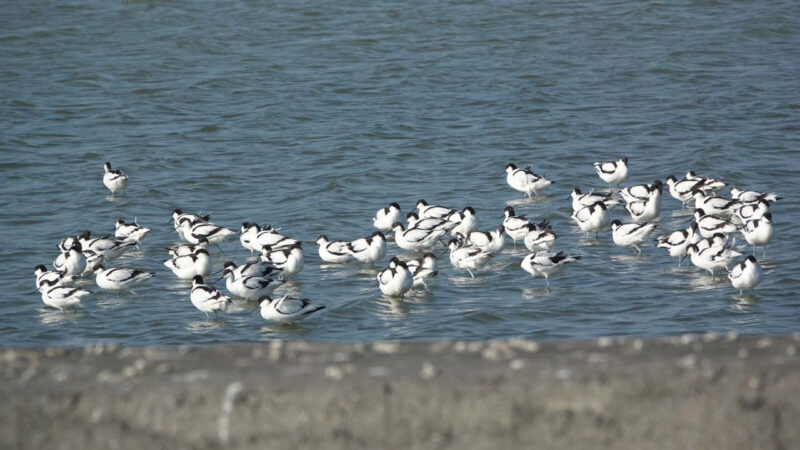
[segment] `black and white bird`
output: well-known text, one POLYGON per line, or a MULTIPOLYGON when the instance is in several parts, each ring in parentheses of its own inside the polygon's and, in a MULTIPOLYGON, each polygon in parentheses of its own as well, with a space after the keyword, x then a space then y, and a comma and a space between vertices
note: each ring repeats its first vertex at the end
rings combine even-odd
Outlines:
POLYGON ((191 226, 200 223, 207 223, 210 219, 210 215, 204 215, 185 213, 180 209, 174 209, 172 215, 172 219, 170 220, 173 224, 174 228, 181 238, 188 241, 188 238, 184 235, 184 231, 191 228, 191 226))
POLYGON ((538 224, 534 224, 524 215, 515 215, 514 207, 508 206, 504 208, 504 219, 502 224, 506 232, 516 245, 516 241, 524 239, 530 230, 532 225, 538 230, 545 230, 549 228, 549 224, 547 220, 545 220, 538 224))
POLYGON ((91 294, 90 291, 70 286, 59 285, 46 289, 42 289, 41 294, 42 300, 45 305, 61 310, 74 307, 80 305, 82 299, 91 294))
POLYGON ((122 219, 118 219, 115 224, 115 232, 114 237, 118 240, 137 243, 141 243, 144 238, 151 230, 150 228, 138 225, 138 223, 127 223, 122 219))
POLYGON ((281 233, 276 229, 270 227, 261 230, 256 234, 252 244, 256 251, 261 252, 265 249, 270 250, 278 250, 288 248, 300 242, 281 233))
POLYGON ((324 234, 319 236, 317 240, 318 247, 318 253, 323 262, 330 263, 345 263, 354 261, 355 259, 348 249, 349 241, 330 241, 327 236, 324 234))
POLYGON ((45 266, 40 264, 35 267, 34 275, 36 276, 36 287, 40 292, 44 289, 48 289, 56 286, 65 285, 70 285, 78 279, 79 277, 75 275, 70 275, 64 272, 58 271, 56 270, 48 271, 45 266))
POLYGON ((304 268, 304 255, 300 242, 288 248, 277 250, 263 250, 261 260, 274 265, 281 270, 281 278, 286 279, 291 278, 298 274, 304 268))
POLYGON ((609 220, 606 205, 601 201, 599 201, 594 204, 584 207, 579 210, 574 212, 571 217, 577 224, 582 231, 585 232, 588 238, 589 233, 594 232, 597 234, 601 230, 608 226, 609 220))
POLYGON ((277 279, 247 276, 236 278, 234 273, 234 269, 227 268, 223 270, 222 276, 226 279, 226 288, 231 294, 237 297, 249 300, 256 300, 263 296, 271 293, 284 282, 277 279))
POLYGON ((663 183, 657 179, 651 184, 643 184, 631 186, 620 189, 619 193, 627 203, 630 203, 639 200, 646 200, 655 189, 662 189, 663 183))
POLYGON ((244 277, 269 278, 281 275, 281 270, 273 264, 259 259, 260 260, 248 262, 238 266, 232 261, 226 261, 223 265, 223 270, 231 270, 236 279, 244 277))
POLYGON ((407 229, 400 223, 395 223, 393 227, 395 234, 395 242, 401 249, 412 251, 428 251, 447 233, 441 229, 426 230, 414 227, 407 229))
POLYGON ((473 231, 465 235, 467 243, 489 253, 496 254, 500 253, 503 249, 505 245, 505 228, 503 225, 499 225, 495 230, 481 231, 473 231))
POLYGON ((182 235, 187 242, 194 244, 198 244, 204 240, 212 244, 219 244, 229 239, 236 234, 235 230, 224 227, 208 222, 198 222, 193 224, 189 221, 184 221, 182 225, 182 235))
POLYGON ((420 219, 418 214, 413 211, 407 214, 407 229, 416 228, 426 230, 442 230, 448 233, 458 224, 449 220, 445 219, 432 217, 420 219))
POLYGON ((660 215, 660 203, 661 187, 656 187, 646 200, 637 200, 627 203, 625 207, 634 221, 639 222, 647 222, 655 220, 660 215))
POLYGON ((538 251, 549 250, 553 248, 557 238, 556 234, 548 224, 545 228, 539 227, 533 224, 529 224, 529 229, 524 238, 524 243, 527 249, 534 252, 538 251))
POLYGON ((478 220, 474 209, 468 206, 462 210, 454 213, 447 217, 448 221, 457 223, 451 230, 450 233, 454 236, 459 233, 465 235, 478 229, 478 220))
POLYGON ((383 233, 379 231, 375 231, 370 236, 352 241, 345 247, 345 251, 350 253, 358 262, 365 264, 373 264, 383 258, 386 253, 386 239, 383 233))
POLYGON ((522 261, 520 266, 534 277, 539 276, 543 276, 546 280, 547 285, 549 288, 549 276, 562 272, 567 264, 580 260, 581 256, 570 256, 566 255, 562 252, 555 253, 548 251, 538 252, 528 254, 522 261))
POLYGON ((456 239, 452 239, 448 244, 450 251, 450 259, 451 263, 455 268, 465 270, 470 274, 471 278, 475 278, 473 271, 480 269, 493 257, 493 254, 474 246, 467 245, 463 245, 456 239))
POLYGON ((732 198, 739 201, 743 204, 755 203, 761 200, 764 200, 770 202, 774 202, 783 199, 774 193, 769 193, 754 191, 745 191, 737 186, 733 186, 730 191, 732 198))
POLYGON ((406 263, 400 260, 396 257, 392 257, 389 266, 377 274, 379 288, 384 295, 395 297, 401 297, 413 287, 413 276, 409 270, 406 263))
POLYGON ((191 290, 190 299, 192 303, 196 308, 205 313, 208 319, 209 313, 215 314, 219 311, 225 311, 232 302, 231 299, 226 296, 221 292, 212 286, 204 284, 203 277, 198 275, 193 278, 193 286, 191 290))
POLYGON ((521 169, 515 165, 510 163, 506 167, 506 180, 510 187, 520 192, 524 193, 526 197, 530 198, 534 195, 538 195, 540 191, 544 190, 554 183, 548 180, 544 176, 534 173, 531 169, 531 165, 521 169))
POLYGON ((641 223, 629 223, 623 224, 618 220, 611 221, 612 237, 615 244, 622 247, 634 247, 639 255, 642 251, 639 247, 658 226, 654 223, 649 222, 641 223))
POLYGON ((392 225, 396 222, 400 222, 401 218, 401 209, 398 203, 392 202, 385 208, 378 210, 372 220, 374 227, 382 231, 387 231, 392 229, 392 225))
POLYGON ((687 247, 700 241, 701 237, 698 226, 696 222, 692 222, 689 228, 677 230, 665 235, 657 237, 657 247, 667 249, 670 256, 679 257, 678 265, 680 266, 681 261, 687 256, 687 247))
POLYGON ((105 162, 104 165, 105 172, 103 178, 103 183, 113 194, 126 188, 129 180, 127 176, 119 169, 112 169, 110 162, 105 162))
MULTIPOLYGON (((416 205, 416 208, 419 212, 419 219, 430 218, 435 218, 444 219, 452 214, 457 211, 451 208, 443 207, 444 206, 430 205, 425 199, 419 199, 416 205)), ((394 225, 392 225, 392 229, 394 229, 394 225)))
POLYGON ((243 222, 240 229, 240 243, 244 248, 252 252, 260 251, 260 247, 255 244, 256 235, 263 230, 272 228, 268 225, 264 227, 256 223, 247 222, 243 222))
POLYGON ((698 267, 708 271, 714 277, 717 270, 722 269, 726 270, 741 253, 730 248, 724 247, 711 247, 699 250, 697 244, 692 244, 687 247, 687 251, 693 264, 698 267))
POLYGON ((737 231, 737 227, 730 222, 720 217, 708 214, 702 209, 696 209, 694 213, 694 221, 698 224, 700 233, 705 238, 711 237, 716 233, 730 234, 737 231))
POLYGON ((722 233, 716 233, 708 238, 704 238, 695 243, 697 247, 698 251, 710 248, 724 249, 732 248, 735 242, 735 239, 729 239, 729 236, 722 233))
POLYGON ((734 266, 728 274, 728 278, 734 288, 739 289, 740 296, 745 289, 752 290, 759 284, 763 276, 763 269, 754 256, 750 255, 746 259, 734 266))
POLYGON ((743 223, 752 220, 759 219, 770 210, 770 203, 766 200, 762 199, 752 203, 748 203, 736 208, 735 213, 732 217, 733 222, 743 223))
MULTIPOLYGON (((92 238, 90 231, 85 231, 78 237, 83 253, 92 252, 102 257, 103 261, 108 262, 119 257, 123 254, 136 248, 136 242, 132 242, 114 239, 109 239, 108 237, 92 238)), ((91 255, 87 253, 87 259, 91 255)))
POLYGON ((692 181, 698 181, 699 183, 698 188, 703 191, 710 192, 716 192, 727 185, 720 179, 709 177, 701 176, 696 174, 693 170, 688 170, 684 179, 692 181))
POLYGON ((313 305, 309 299, 305 298, 296 298, 285 295, 277 299, 273 299, 268 296, 263 296, 260 300, 260 313, 262 318, 270 322, 281 323, 293 323, 304 319, 317 312, 327 308, 323 305, 313 305))
POLYGON ((609 211, 619 204, 618 200, 613 199, 611 193, 604 193, 600 194, 591 192, 583 195, 579 188, 574 188, 571 193, 573 212, 578 210, 584 207, 592 205, 598 202, 603 202, 609 211))
POLYGON ((675 176, 671 175, 666 178, 666 182, 669 188, 670 195, 675 199, 681 202, 684 208, 686 207, 686 203, 693 198, 693 190, 698 189, 706 191, 705 187, 701 179, 686 179, 678 180, 675 176))
POLYGON ((733 200, 713 195, 709 195, 698 189, 692 190, 695 209, 701 209, 710 215, 716 215, 723 218, 728 218, 732 216, 737 208, 741 206, 741 203, 737 200, 733 200))
POLYGON ((746 222, 741 230, 742 233, 748 243, 753 246, 753 252, 755 253, 756 246, 760 245, 764 246, 764 255, 766 255, 766 246, 772 241, 773 235, 773 229, 772 214, 768 212, 763 215, 760 219, 757 219, 746 222))
POLYGON ((610 185, 619 185, 627 180, 628 174, 627 157, 623 157, 616 161, 606 162, 594 162, 593 165, 596 172, 601 179, 610 185))
POLYGON ((81 275, 85 269, 87 264, 86 258, 82 251, 82 247, 79 241, 75 241, 69 249, 59 254, 53 263, 53 267, 58 271, 62 272, 68 275, 81 275))
POLYGON ((147 281, 151 278, 155 276, 155 272, 149 272, 136 269, 117 267, 113 267, 106 268, 101 265, 95 269, 96 281, 97 285, 102 289, 116 291, 129 291, 147 281))
POLYGON ((164 265, 168 268, 180 279, 192 279, 197 276, 206 276, 210 274, 212 270, 212 261, 209 253, 205 248, 199 247, 192 253, 182 255, 163 261, 164 265))
POLYGON ((427 289, 430 287, 428 283, 435 277, 438 275, 438 259, 434 254, 429 252, 419 258, 406 261, 406 264, 413 278, 413 288, 418 288, 423 287, 427 289))
POLYGON ((207 249, 208 243, 207 239, 202 238, 198 244, 182 243, 166 249, 171 258, 176 258, 176 257, 194 254, 199 248, 207 249))

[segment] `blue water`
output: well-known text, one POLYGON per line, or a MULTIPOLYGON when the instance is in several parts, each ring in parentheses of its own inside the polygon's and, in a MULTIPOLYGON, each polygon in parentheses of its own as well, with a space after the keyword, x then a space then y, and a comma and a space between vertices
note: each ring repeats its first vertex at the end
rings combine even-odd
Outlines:
MULTIPOLYGON (((101 342, 140 345, 202 344, 282 339, 337 341, 475 339, 521 336, 537 339, 577 339, 618 335, 659 336, 693 332, 788 333, 800 329, 798 169, 800 161, 800 7, 791 0, 770 2, 687 1, 683 2, 401 2, 166 2, 160 1, 8 2, 0 19, 0 259, 4 264, 0 276, 0 345, 81 345, 101 342), (772 206, 776 235, 764 258, 765 278, 753 294, 739 295, 724 278, 714 279, 695 268, 680 267, 660 249, 648 247, 640 257, 614 245, 608 232, 587 240, 569 220, 571 187, 605 189, 590 164, 624 155, 630 159, 629 185, 682 174, 689 168, 752 189, 777 192, 785 198, 772 206), (407 213, 420 198, 452 207, 474 206, 484 230, 499 225, 505 205, 537 219, 549 219, 559 235, 557 249, 584 256, 548 288, 518 267, 526 249, 510 246, 474 279, 451 268, 445 254, 433 289, 395 303, 380 297, 374 268, 321 266, 313 242, 321 232, 336 240, 368 236, 374 211, 396 200, 407 213), (231 313, 210 321, 189 303, 188 287, 160 264, 177 236, 167 223, 173 208, 211 213, 213 222, 236 229, 243 220, 270 223, 306 243, 306 268, 286 290, 327 306, 326 315, 295 326, 270 327, 257 314, 231 313), (34 288, 33 266, 52 263, 59 239, 86 229, 98 235, 111 232, 116 219, 134 220, 155 229, 138 250, 115 263, 158 272, 150 283, 125 296, 100 291, 90 277, 83 285, 95 293, 75 312, 62 313, 46 308, 34 288), (504 166, 529 164, 557 183, 543 196, 527 201, 505 184, 504 166), (111 198, 101 182, 105 160, 126 171, 132 180, 126 194, 111 198)), ((687 226, 690 212, 665 194, 660 220, 663 231, 687 226)), ((216 263, 249 257, 236 240, 214 250, 216 263)), ((392 243, 381 267, 399 250, 392 243)), ((613 216, 626 221, 622 207, 613 216)))

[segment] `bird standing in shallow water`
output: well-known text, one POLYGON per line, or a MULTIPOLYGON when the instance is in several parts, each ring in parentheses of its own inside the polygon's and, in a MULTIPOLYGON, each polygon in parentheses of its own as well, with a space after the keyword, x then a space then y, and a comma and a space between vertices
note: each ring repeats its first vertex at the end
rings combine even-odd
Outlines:
POLYGON ((103 179, 104 184, 113 194, 126 188, 129 180, 127 176, 120 170, 112 169, 110 162, 105 162, 104 166, 105 172, 103 179))
POLYGON ((760 282, 763 276, 763 269, 754 256, 750 255, 745 260, 738 264, 729 272, 728 277, 734 288, 739 289, 740 295, 744 289, 754 289, 760 282))
POLYGON ((535 278, 537 275, 545 277, 547 286, 549 287, 549 276, 562 272, 566 264, 581 260, 580 256, 573 257, 564 254, 563 252, 553 253, 549 251, 545 251, 528 254, 521 262, 521 267, 535 278))
POLYGON ((609 186, 614 185, 619 185, 627 180, 628 174, 627 157, 623 157, 616 161, 606 162, 594 162, 593 165, 596 172, 603 181, 607 182, 609 186))

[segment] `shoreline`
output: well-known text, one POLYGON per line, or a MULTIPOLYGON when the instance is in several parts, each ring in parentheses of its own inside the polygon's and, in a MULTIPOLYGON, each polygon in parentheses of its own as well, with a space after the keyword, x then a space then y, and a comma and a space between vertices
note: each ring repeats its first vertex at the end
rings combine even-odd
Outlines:
POLYGON ((274 341, 270 343, 204 347, 151 347, 89 346, 82 348, 0 348, 0 369, 4 402, 0 444, 7 448, 98 448, 209 448, 461 448, 599 448, 789 448, 800 439, 800 404, 800 333, 789 336, 745 337, 734 335, 687 335, 669 338, 539 342, 520 339, 468 342, 338 344, 274 341))

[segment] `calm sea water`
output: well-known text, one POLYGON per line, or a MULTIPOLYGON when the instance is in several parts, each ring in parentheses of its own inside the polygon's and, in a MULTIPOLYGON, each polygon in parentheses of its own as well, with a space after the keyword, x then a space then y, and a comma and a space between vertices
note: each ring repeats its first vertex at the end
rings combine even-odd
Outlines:
MULTIPOLYGON (((175 2, 156 1, 10 2, 0 17, 0 183, 1 345, 79 345, 102 342, 141 345, 201 344, 283 339, 335 341, 477 339, 521 336, 537 339, 579 339, 613 335, 655 336, 694 332, 786 333, 800 329, 798 169, 800 157, 800 9, 794 0, 767 2, 423 2, 175 2), (609 233, 587 240, 570 221, 570 188, 604 189, 590 163, 629 156, 631 185, 694 169, 752 189, 778 192, 785 198, 773 206, 776 236, 763 261, 767 275, 753 295, 740 296, 724 278, 713 279, 696 268, 679 267, 660 249, 648 247, 640 257, 613 245, 609 233), (544 279, 533 279, 519 267, 525 248, 510 246, 474 279, 451 268, 445 254, 433 290, 394 303, 381 298, 372 268, 321 266, 313 242, 321 232, 336 240, 368 236, 374 211, 396 200, 407 213, 419 198, 453 207, 473 206, 484 229, 499 225, 506 204, 534 218, 551 220, 559 237, 557 249, 584 256, 546 290, 544 279), (243 220, 270 223, 306 243, 306 269, 287 290, 328 306, 326 315, 296 326, 271 327, 256 314, 232 313, 210 321, 190 304, 188 286, 160 264, 178 235, 166 224, 173 208, 211 213, 214 222, 237 229, 243 220), (98 235, 110 232, 119 217, 155 228, 137 252, 118 260, 116 264, 156 271, 158 276, 131 296, 101 292, 90 277, 84 285, 95 292, 76 313, 46 309, 34 289, 33 267, 54 261, 58 240, 86 229, 98 235), (557 183, 542 197, 527 201, 505 184, 504 165, 530 165, 557 183), (126 194, 111 199, 101 182, 105 160, 125 170, 132 180, 126 194)), ((660 227, 670 230, 688 225, 688 212, 666 194, 660 227)), ((236 240, 217 249, 216 263, 249 257, 236 240)), ((382 265, 399 250, 392 243, 382 265)), ((613 217, 627 219, 619 207, 613 217)))

